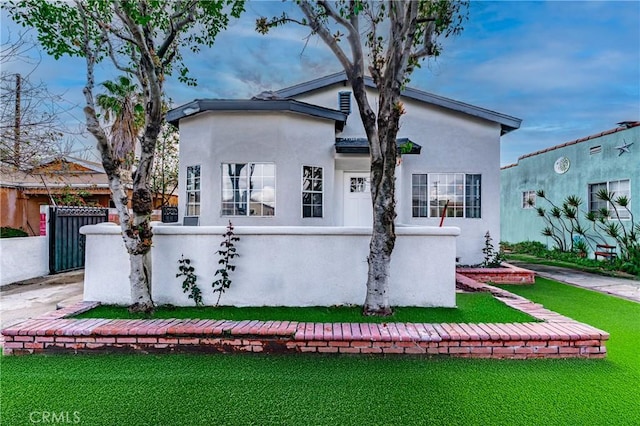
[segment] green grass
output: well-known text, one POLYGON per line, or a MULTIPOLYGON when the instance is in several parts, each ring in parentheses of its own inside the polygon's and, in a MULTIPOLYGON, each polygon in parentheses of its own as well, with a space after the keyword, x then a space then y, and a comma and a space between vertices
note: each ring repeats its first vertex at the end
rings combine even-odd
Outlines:
MULTIPOLYGON (((463 293, 456 296, 457 308, 435 308, 401 307, 394 308, 394 315, 389 317, 364 317, 361 313, 361 307, 352 306, 316 307, 253 307, 239 308, 226 306, 197 308, 193 307, 158 307, 152 318, 185 318, 239 320, 263 320, 311 322, 374 322, 378 323, 389 322, 416 322, 429 323, 460 322, 529 322, 535 320, 530 316, 511 308, 496 300, 489 293, 463 293)), ((126 307, 114 306, 100 306, 77 316, 77 318, 117 318, 122 319, 145 318, 144 314, 129 314, 126 307)))
MULTIPOLYGON (((501 285, 506 290, 542 304, 547 308, 564 314, 574 319, 602 329, 609 332, 611 336, 607 345, 608 351, 608 359, 617 362, 628 364, 636 373, 640 373, 640 303, 633 302, 614 297, 606 296, 597 292, 574 287, 543 278, 537 278, 535 286, 501 285)), ((640 389, 640 380, 637 385, 640 389)))
POLYGON ((185 355, 34 356, 1 358, 1 425, 30 424, 29 413, 47 411, 77 413, 83 425, 241 425, 245 424, 332 425, 640 425, 639 385, 640 381, 640 304, 544 280, 539 278, 535 286, 508 288, 565 315, 611 332, 609 355, 605 360, 482 360, 361 356, 185 355))
POLYGON ((605 268, 607 261, 599 261, 603 266, 593 266, 589 264, 578 264, 567 261, 549 258, 539 257, 529 254, 512 253, 505 256, 507 262, 513 263, 517 265, 518 262, 525 263, 561 267, 606 276, 610 276, 629 279, 635 279, 634 275, 619 271, 605 268))

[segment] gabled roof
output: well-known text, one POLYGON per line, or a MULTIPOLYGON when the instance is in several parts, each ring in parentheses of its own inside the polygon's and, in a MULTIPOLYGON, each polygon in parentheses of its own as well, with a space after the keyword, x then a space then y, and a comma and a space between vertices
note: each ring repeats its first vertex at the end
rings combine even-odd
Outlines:
MULTIPOLYGON (((59 155, 57 156, 49 157, 40 162, 40 164, 33 169, 32 172, 37 172, 38 169, 46 168, 47 166, 54 165, 57 163, 64 162, 76 165, 81 167, 79 168, 84 168, 88 172, 101 173, 105 173, 104 169, 101 163, 91 161, 67 155, 59 155)), ((80 171, 79 169, 75 169, 76 172, 80 171)))
MULTIPOLYGON (((402 96, 415 100, 470 115, 500 124, 502 129, 502 135, 519 128, 522 120, 514 117, 440 96, 412 88, 407 88, 402 92, 402 96)), ((274 93, 284 98, 289 98, 304 94, 339 83, 345 83, 345 88, 348 84, 348 80, 344 71, 343 71, 276 91, 274 93)), ((365 77, 365 85, 370 88, 377 89, 371 77, 365 77)))
POLYGON ((240 100, 218 99, 198 99, 167 112, 166 119, 167 121, 177 127, 180 119, 207 111, 288 111, 335 121, 342 124, 346 123, 347 114, 340 111, 290 99, 244 99, 240 100))

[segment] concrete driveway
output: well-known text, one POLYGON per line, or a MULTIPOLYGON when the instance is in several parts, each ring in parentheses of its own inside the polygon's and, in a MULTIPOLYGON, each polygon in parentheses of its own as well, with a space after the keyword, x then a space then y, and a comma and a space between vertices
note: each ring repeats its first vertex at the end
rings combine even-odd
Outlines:
POLYGON ((608 294, 635 301, 640 303, 640 281, 636 280, 605 276, 559 267, 535 264, 531 264, 518 262, 509 262, 520 267, 534 271, 539 276, 608 294))
POLYGON ((75 271, 32 279, 9 285, 0 288, 0 327, 4 328, 41 314, 56 310, 58 306, 65 306, 76 301, 82 301, 84 278, 84 270, 75 271))

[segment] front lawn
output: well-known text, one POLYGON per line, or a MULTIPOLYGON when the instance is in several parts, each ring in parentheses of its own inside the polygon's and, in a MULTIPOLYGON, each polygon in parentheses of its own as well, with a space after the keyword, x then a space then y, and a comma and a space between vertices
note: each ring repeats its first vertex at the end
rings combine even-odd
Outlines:
POLYGON ((484 360, 363 356, 273 355, 171 355, 18 356, 1 358, 2 390, 1 424, 31 424, 45 413, 67 413, 69 420, 89 425, 232 425, 254 424, 321 425, 575 425, 631 425, 640 423, 638 388, 640 381, 640 304, 545 280, 539 278, 535 286, 510 286, 509 290, 525 296, 563 314, 610 332, 609 355, 605 360, 484 360))
POLYGON ((611 261, 607 260, 596 260, 592 258, 579 256, 578 253, 567 251, 562 251, 555 249, 549 250, 543 243, 532 241, 527 241, 514 244, 501 241, 500 246, 504 251, 503 255, 506 261, 514 263, 517 262, 563 267, 607 276, 613 276, 623 278, 635 279, 640 278, 640 264, 631 260, 624 260, 617 258, 611 261))
MULTIPOLYGON (((499 323, 536 321, 535 319, 498 301, 490 293, 464 293, 456 295, 457 308, 436 308, 398 307, 394 308, 394 315, 389 317, 366 317, 361 314, 361 307, 351 306, 317 307, 251 307, 239 308, 227 306, 213 307, 172 307, 160 306, 153 315, 154 319, 176 318, 181 319, 195 318, 200 319, 246 320, 316 322, 326 323, 349 322, 361 323, 368 322, 382 323, 391 322, 439 323, 452 322, 495 322, 499 323)), ((78 316, 75 318, 93 318, 126 319, 145 318, 144 314, 130 314, 126 307, 112 306, 100 306, 78 316)))

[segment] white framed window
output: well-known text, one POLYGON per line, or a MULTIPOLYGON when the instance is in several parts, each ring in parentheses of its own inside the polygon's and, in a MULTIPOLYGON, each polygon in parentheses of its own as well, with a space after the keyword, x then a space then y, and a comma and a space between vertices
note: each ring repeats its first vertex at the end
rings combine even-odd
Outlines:
POLYGON ((323 217, 323 167, 307 166, 302 166, 302 218, 319 218, 323 217))
POLYGON ((476 218, 481 218, 481 174, 450 173, 436 173, 432 174, 412 174, 412 217, 440 218, 444 212, 445 217, 476 218))
POLYGON ((276 168, 274 163, 263 163, 254 162, 250 163, 223 163, 221 172, 222 178, 222 201, 221 216, 274 216, 276 205, 276 168))
POLYGON ((627 208, 620 206, 615 202, 611 203, 600 199, 597 195, 599 192, 604 190, 610 193, 613 193, 613 198, 614 200, 621 196, 630 199, 630 180, 626 179, 622 180, 618 180, 589 184, 588 190, 589 204, 589 211, 591 212, 598 213, 604 209, 608 210, 609 213, 609 217, 614 218, 618 217, 621 219, 626 220, 630 219, 630 213, 631 205, 628 206, 629 210, 627 208))
POLYGON ((465 174, 465 218, 481 218, 481 174, 465 174))
POLYGON ((186 183, 186 212, 185 216, 200 216, 201 184, 201 165, 187 166, 186 183))
POLYGON ((522 208, 525 209, 535 209, 536 207, 536 191, 530 190, 528 191, 523 191, 522 196, 522 208))

